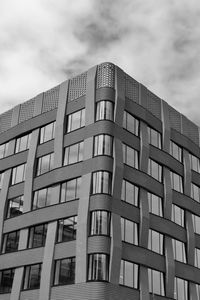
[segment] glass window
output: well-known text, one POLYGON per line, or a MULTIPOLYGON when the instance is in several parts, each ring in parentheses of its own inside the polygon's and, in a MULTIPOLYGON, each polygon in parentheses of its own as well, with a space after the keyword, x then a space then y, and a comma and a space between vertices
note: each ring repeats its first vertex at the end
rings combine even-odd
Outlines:
POLYGON ((13 281, 15 269, 8 269, 4 270, 1 270, 0 273, 0 292, 1 294, 6 293, 10 293, 12 288, 13 281))
POLYGON ((85 126, 85 109, 83 109, 68 115, 67 130, 68 133, 75 130, 85 126))
POLYGON ((66 242, 71 241, 76 239, 77 225, 77 216, 73 216, 65 219, 62 219, 58 220, 57 238, 57 242, 66 242))
POLYGON ((0 173, 0 189, 2 189, 3 184, 4 172, 0 173))
POLYGON ((187 281, 177 277, 175 277, 175 283, 174 288, 175 286, 174 298, 178 300, 188 300, 188 283, 187 281))
POLYGON ((172 211, 171 220, 177 224, 183 227, 185 226, 184 217, 184 210, 177 206, 178 205, 172 204, 172 211))
POLYGON ((55 135, 55 122, 53 122, 40 128, 40 144, 44 143, 52 139, 54 139, 55 135))
POLYGON ((134 222, 127 219, 124 219, 122 216, 121 219, 121 231, 122 241, 130 243, 136 245, 138 245, 138 224, 134 222))
POLYGON ((175 239, 172 239, 173 251, 174 255, 174 259, 184 263, 186 263, 186 259, 185 244, 182 242, 175 239))
POLYGON ((183 178, 179 175, 171 171, 170 172, 171 179, 171 183, 172 189, 173 189, 181 193, 183 193, 183 178))
POLYGON ((200 285, 196 284, 197 300, 200 300, 200 285))
POLYGON ((148 247, 148 249, 157 253, 163 255, 163 234, 160 233, 156 231, 149 229, 148 247))
POLYGON ((200 249, 196 248, 195 249, 195 267, 200 268, 200 249))
POLYGON ((54 153, 50 153, 50 154, 43 156, 39 158, 38 157, 37 168, 36 176, 38 176, 50 171, 53 169, 54 159, 54 153))
POLYGON ((149 212, 157 215, 161 217, 163 217, 163 207, 162 203, 163 205, 162 199, 158 196, 154 194, 148 192, 148 196, 149 208, 149 212))
POLYGON ((90 231, 90 235, 110 235, 110 213, 106 211, 102 211, 98 210, 100 211, 92 211, 90 215, 91 215, 90 231))
POLYGON ((41 224, 31 227, 30 227, 29 231, 29 235, 28 248, 44 247, 45 245, 48 224, 47 223, 45 224, 41 224))
POLYGON ((75 144, 65 148, 64 159, 64 165, 68 165, 73 164, 79 162, 83 160, 83 142, 82 142, 75 144))
POLYGON ((70 257, 72 258, 67 258, 55 261, 54 278, 54 285, 61 285, 74 284, 75 282, 75 257, 70 257))
POLYGON ((81 177, 79 177, 62 183, 61 188, 61 193, 60 202, 65 202, 78 199, 80 198, 80 193, 81 181, 81 177))
POLYGON ((108 281, 109 275, 109 257, 107 256, 109 255, 96 253, 97 254, 89 254, 88 263, 88 281, 108 281))
POLYGON ((7 218, 15 217, 21 215, 23 212, 23 195, 21 196, 19 196, 15 198, 11 199, 8 200, 7 214, 7 218))
POLYGON ((128 261, 122 260, 121 259, 120 276, 119 284, 133 288, 138 289, 138 270, 139 268, 137 264, 128 261))
POLYGON ((39 289, 40 287, 40 282, 41 270, 42 264, 40 263, 41 264, 37 264, 26 266, 25 265, 24 271, 23 286, 23 290, 32 289, 39 289))
POLYGON ((123 124, 123 128, 137 136, 139 135, 139 121, 129 113, 126 111, 124 111, 123 124))
POLYGON ((160 182, 162 182, 162 166, 158 164, 158 163, 151 159, 149 159, 148 168, 148 174, 160 182))
POLYGON ((0 145, 0 159, 1 159, 7 156, 7 152, 9 143, 8 141, 7 143, 0 145))
POLYGON ((22 137, 17 138, 16 142, 15 153, 16 153, 27 150, 28 148, 29 150, 31 137, 31 132, 30 134, 22 136, 22 137))
POLYGON ((149 292, 152 293, 157 294, 163 296, 165 296, 164 283, 164 278, 163 273, 152 269, 148 269, 149 287, 149 292))
POLYGON ((12 176, 11 183, 12 185, 16 184, 25 180, 26 166, 26 164, 22 164, 18 166, 13 168, 12 171, 12 176))
POLYGON ((99 172, 94 172, 92 178, 92 194, 96 194, 100 193, 109 194, 109 195, 111 194, 112 184, 112 180, 111 173, 110 173, 106 171, 97 171, 99 172))
POLYGON ((138 206, 139 192, 139 188, 133 184, 125 180, 123 180, 122 183, 122 189, 121 196, 121 200, 136 206, 138 206))
POLYGON ((157 131, 154 129, 150 127, 148 127, 148 138, 149 144, 150 144, 160 149, 161 149, 161 134, 157 131))
POLYGON ((54 204, 52 197, 51 197, 53 189, 58 187, 56 186, 56 184, 55 186, 51 186, 47 188, 41 189, 34 192, 33 202, 32 206, 32 210, 38 209, 46 206, 50 206, 50 205, 54 204))
POLYGON ((96 105, 96 121, 103 120, 109 120, 113 121, 114 119, 114 103, 110 101, 98 101, 96 105))
POLYGON ((123 160, 124 164, 126 164, 134 168, 138 169, 138 151, 132 148, 127 145, 123 144, 123 160))
POLYGON ((3 235, 3 242, 2 253, 6 253, 13 252, 18 250, 19 238, 19 230, 17 231, 11 232, 3 235))
POLYGON ((195 156, 191 154, 189 154, 190 163, 191 167, 192 170, 197 172, 200 173, 200 159, 195 156))
POLYGON ((105 155, 112 156, 113 154, 113 137, 109 135, 103 134, 102 134, 94 137, 94 156, 105 155))
POLYGON ((170 139, 170 155, 171 155, 176 159, 181 162, 182 162, 182 156, 183 158, 182 152, 182 148, 172 141, 170 139))
POLYGON ((194 230, 195 233, 200 234, 200 217, 196 215, 192 215, 193 222, 194 230))
POLYGON ((193 183, 191 183, 191 196, 195 201, 200 202, 200 190, 199 186, 198 186, 193 183))

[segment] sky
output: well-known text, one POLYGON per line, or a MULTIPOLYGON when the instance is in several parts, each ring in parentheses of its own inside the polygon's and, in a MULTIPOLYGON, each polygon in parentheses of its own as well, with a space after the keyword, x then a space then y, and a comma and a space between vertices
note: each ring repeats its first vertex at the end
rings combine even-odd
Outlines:
POLYGON ((134 78, 200 126, 200 0, 194 0, 47 0, 0 0, 0 114, 16 105, 30 99, 38 94, 55 86, 67 79, 87 70, 94 65, 107 61, 113 62, 134 78))

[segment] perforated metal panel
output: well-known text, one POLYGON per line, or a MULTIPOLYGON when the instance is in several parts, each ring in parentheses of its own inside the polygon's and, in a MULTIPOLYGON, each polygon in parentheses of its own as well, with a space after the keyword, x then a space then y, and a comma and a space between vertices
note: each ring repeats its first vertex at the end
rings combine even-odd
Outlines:
POLYGON ((192 122, 184 116, 182 114, 182 133, 190 139, 195 143, 198 145, 199 145, 199 140, 198 127, 192 122))
POLYGON ((86 72, 79 75, 74 78, 71 79, 69 83, 68 101, 69 102, 78 98, 86 94, 86 86, 87 76, 87 72, 86 72))
POLYGON ((0 133, 1 133, 7 130, 11 127, 12 115, 13 111, 12 109, 4 113, 0 116, 0 133))
POLYGON ((154 115, 158 118, 161 119, 161 101, 159 97, 158 97, 154 94, 148 90, 147 91, 147 100, 146 104, 147 106, 146 108, 154 115))
POLYGON ((97 88, 106 87, 114 88, 115 76, 115 66, 113 64, 109 63, 104 63, 100 65, 99 65, 97 69, 97 88))
POLYGON ((126 73, 125 75, 125 96, 131 100, 137 103, 139 103, 139 83, 128 75, 126 73))
POLYGON ((45 92, 44 92, 43 96, 43 100, 42 113, 44 113, 54 109, 57 108, 58 104, 59 94, 60 85, 59 85, 55 87, 45 92))
POLYGON ((19 122, 20 123, 29 119, 33 117, 34 111, 35 102, 35 98, 32 99, 20 105, 19 122))
POLYGON ((169 108, 169 116, 170 124, 171 128, 172 128, 178 131, 179 132, 181 132, 181 114, 173 108, 170 105, 169 108))

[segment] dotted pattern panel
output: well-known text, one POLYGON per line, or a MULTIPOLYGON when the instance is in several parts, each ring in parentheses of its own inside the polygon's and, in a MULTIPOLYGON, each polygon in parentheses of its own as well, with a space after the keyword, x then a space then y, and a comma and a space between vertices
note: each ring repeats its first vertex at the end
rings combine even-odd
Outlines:
POLYGON ((19 122, 20 123, 25 121, 33 117, 34 112, 35 98, 32 99, 20 105, 19 122))
POLYGON ((86 86, 87 76, 87 72, 86 72, 84 73, 83 73, 70 80, 69 84, 68 101, 69 102, 74 100, 86 94, 86 86))
POLYGON ((97 88, 106 87, 114 88, 115 78, 115 66, 113 64, 109 63, 104 63, 100 65, 99 65, 97 69, 97 88))
POLYGON ((199 140, 198 127, 192 122, 184 116, 182 114, 182 131, 184 132, 181 132, 195 143, 198 145, 199 145, 199 140))
POLYGON ((60 85, 59 85, 55 87, 45 92, 44 92, 43 96, 43 100, 42 113, 44 113, 54 109, 58 107, 59 94, 60 86, 60 85))
POLYGON ((125 75, 125 96, 131 100, 137 103, 139 103, 139 83, 128 75, 126 73, 125 75))
POLYGON ((4 113, 0 116, 0 133, 1 133, 7 130, 11 127, 12 117, 13 111, 12 109, 4 113))
POLYGON ((169 116, 170 124, 171 128, 172 128, 178 131, 179 132, 181 132, 181 114, 170 106, 168 106, 169 108, 169 116))
POLYGON ((160 119, 161 119, 161 101, 159 97, 158 97, 154 94, 148 90, 147 91, 147 109, 155 116, 160 119))

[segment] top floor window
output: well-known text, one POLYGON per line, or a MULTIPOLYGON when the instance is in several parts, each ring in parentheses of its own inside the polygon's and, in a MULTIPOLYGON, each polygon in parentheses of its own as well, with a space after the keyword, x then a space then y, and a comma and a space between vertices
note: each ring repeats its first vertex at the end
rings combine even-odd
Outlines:
POLYGON ((200 173, 200 159, 195 156, 191 154, 189 154, 190 163, 191 167, 191 169, 199 173, 200 173))
POLYGON ((129 113, 126 111, 124 111, 123 124, 123 128, 137 136, 139 135, 139 121, 129 113))
POLYGON ((53 122, 40 128, 40 144, 44 143, 52 139, 54 139, 55 135, 55 122, 53 122))
POLYGON ((81 109, 83 110, 80 110, 68 115, 67 130, 67 132, 70 132, 85 126, 85 109, 81 109))
POLYGON ((30 134, 19 137, 16 141, 15 153, 21 152, 26 150, 29 149, 31 137, 31 132, 30 134))
POLYGON ((4 158, 5 156, 6 158, 9 143, 8 141, 7 143, 5 143, 1 145, 0 146, 0 159, 4 158))
POLYGON ((170 155, 171 155, 176 159, 181 162, 182 162, 182 148, 172 141, 170 139, 170 155))
POLYGON ((154 129, 150 127, 148 127, 148 138, 149 144, 150 144, 160 149, 161 149, 161 136, 160 132, 159 132, 154 129))
POLYGON ((114 103, 110 101, 98 101, 96 107, 96 121, 103 120, 109 120, 113 121, 114 119, 114 103))

